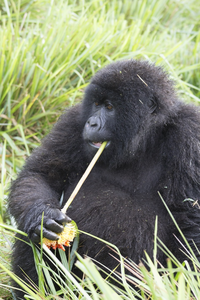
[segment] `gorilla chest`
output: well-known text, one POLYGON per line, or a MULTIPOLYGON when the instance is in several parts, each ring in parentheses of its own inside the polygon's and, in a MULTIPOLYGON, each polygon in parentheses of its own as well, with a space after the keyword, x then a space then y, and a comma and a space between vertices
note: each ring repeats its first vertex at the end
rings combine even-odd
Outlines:
MULTIPOLYGON (((71 213, 81 210, 85 213, 97 210, 101 210, 100 214, 104 214, 108 211, 113 211, 117 217, 123 214, 126 218, 128 214, 137 217, 141 211, 142 216, 150 214, 153 215, 157 214, 163 206, 162 202, 158 195, 161 186, 155 175, 156 174, 160 173, 156 168, 152 169, 148 172, 142 170, 134 172, 128 169, 124 170, 112 171, 103 169, 103 170, 97 168, 92 170, 91 174, 88 177, 81 188, 73 202, 70 208, 71 213)), ((79 180, 73 182, 67 188, 65 192, 65 197, 64 201, 66 202, 68 198, 74 189, 78 181, 79 180)))
MULTIPOLYGON (((143 253, 144 249, 151 248, 150 245, 153 240, 156 215, 165 224, 167 224, 166 216, 166 212, 156 190, 146 188, 141 186, 141 179, 138 184, 139 178, 134 179, 130 175, 124 178, 123 174, 101 174, 93 172, 87 179, 68 210, 68 214, 77 224, 79 229, 106 240, 118 246, 121 250, 126 249, 124 254, 133 257, 133 253, 143 253)), ((85 238, 81 237, 87 245, 89 252, 94 251, 98 252, 102 246, 98 244, 94 247, 94 241, 91 243, 89 238, 85 238)), ((65 202, 74 188, 74 187, 72 185, 65 194, 65 202)), ((162 230, 161 235, 166 231, 162 230)))

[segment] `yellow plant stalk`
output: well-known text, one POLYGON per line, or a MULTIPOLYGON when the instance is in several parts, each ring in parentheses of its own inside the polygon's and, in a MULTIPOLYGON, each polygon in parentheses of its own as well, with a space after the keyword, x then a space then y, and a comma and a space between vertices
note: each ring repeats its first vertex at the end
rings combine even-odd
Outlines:
MULTIPOLYGON (((43 238, 43 244, 44 244, 49 248, 54 248, 52 249, 60 248, 65 251, 64 245, 65 246, 69 247, 70 246, 70 242, 72 242, 76 235, 78 229, 77 228, 76 224, 73 220, 72 222, 68 223, 64 226, 64 230, 59 234, 58 233, 59 239, 55 241, 50 240, 45 238, 43 238)), ((75 188, 68 200, 64 206, 61 211, 65 213, 77 194, 86 179, 102 153, 107 143, 108 142, 103 142, 92 160, 81 178, 75 188)))

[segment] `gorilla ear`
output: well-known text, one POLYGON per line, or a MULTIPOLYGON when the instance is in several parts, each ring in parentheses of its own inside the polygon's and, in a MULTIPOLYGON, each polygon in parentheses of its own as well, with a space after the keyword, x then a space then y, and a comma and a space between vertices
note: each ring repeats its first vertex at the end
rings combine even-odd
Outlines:
POLYGON ((155 97, 153 97, 149 99, 148 104, 149 110, 151 114, 154 113, 155 109, 156 111, 157 106, 157 102, 155 97))

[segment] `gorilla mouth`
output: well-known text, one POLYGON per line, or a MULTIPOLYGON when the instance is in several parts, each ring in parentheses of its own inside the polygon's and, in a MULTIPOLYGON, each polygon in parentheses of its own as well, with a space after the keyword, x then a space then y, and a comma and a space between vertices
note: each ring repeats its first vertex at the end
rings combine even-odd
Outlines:
MULTIPOLYGON (((89 141, 89 143, 92 147, 96 148, 100 148, 100 146, 101 146, 103 142, 97 142, 89 141)), ((108 141, 106 145, 106 148, 110 143, 110 141, 108 141)))

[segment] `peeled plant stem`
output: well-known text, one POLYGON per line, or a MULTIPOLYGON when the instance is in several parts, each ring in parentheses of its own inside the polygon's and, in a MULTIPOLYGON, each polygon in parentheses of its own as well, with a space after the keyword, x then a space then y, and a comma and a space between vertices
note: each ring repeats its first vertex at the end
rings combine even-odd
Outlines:
POLYGON ((85 172, 79 181, 76 187, 69 198, 65 205, 62 209, 61 211, 64 213, 66 213, 67 209, 70 205, 74 199, 81 187, 91 171, 98 159, 102 153, 107 143, 106 141, 102 143, 102 144, 95 155, 87 168, 85 172))

